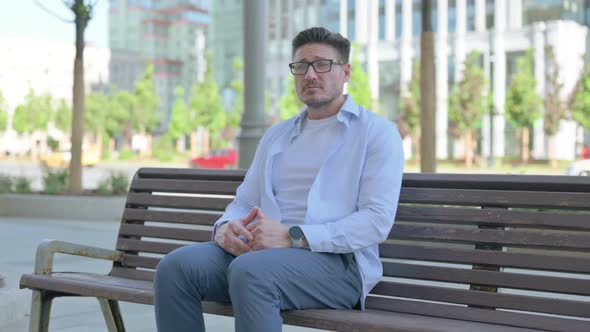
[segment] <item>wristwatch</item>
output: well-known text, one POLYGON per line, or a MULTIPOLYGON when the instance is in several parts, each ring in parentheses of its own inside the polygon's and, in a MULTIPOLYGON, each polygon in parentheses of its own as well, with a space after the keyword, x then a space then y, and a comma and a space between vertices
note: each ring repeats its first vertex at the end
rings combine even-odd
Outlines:
POLYGON ((293 226, 291 227, 290 227, 288 232, 290 239, 291 237, 292 247, 295 248, 302 248, 302 239, 304 238, 304 234, 302 230, 299 226, 293 226))

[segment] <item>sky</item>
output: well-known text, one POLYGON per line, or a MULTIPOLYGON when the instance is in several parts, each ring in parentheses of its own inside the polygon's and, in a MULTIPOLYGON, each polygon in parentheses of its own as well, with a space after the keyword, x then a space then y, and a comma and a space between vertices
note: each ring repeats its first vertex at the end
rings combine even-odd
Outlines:
MULTIPOLYGON (((74 43, 75 39, 75 32, 74 23, 67 23, 49 13, 44 10, 32 0, 0 0, 0 43, 1 41, 1 35, 14 35, 51 41, 57 41, 74 43)), ((98 0, 94 15, 87 28, 85 34, 86 42, 92 45, 100 47, 108 47, 108 14, 109 0, 98 0)), ((69 20, 73 20, 73 15, 69 9, 64 5, 64 1, 60 0, 37 0, 45 7, 62 17, 69 20)))

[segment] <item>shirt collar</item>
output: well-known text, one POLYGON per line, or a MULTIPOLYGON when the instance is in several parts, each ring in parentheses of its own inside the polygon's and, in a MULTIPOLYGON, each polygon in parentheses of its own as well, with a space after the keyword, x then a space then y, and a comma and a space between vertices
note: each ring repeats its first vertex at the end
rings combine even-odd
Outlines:
MULTIPOLYGON (((343 123, 348 127, 351 119, 354 116, 359 117, 359 106, 349 94, 345 94, 346 101, 342 106, 337 114, 338 120, 343 123)), ((307 109, 303 109, 296 118, 294 123, 295 129, 291 138, 293 138, 301 133, 302 125, 304 120, 307 116, 307 109)))

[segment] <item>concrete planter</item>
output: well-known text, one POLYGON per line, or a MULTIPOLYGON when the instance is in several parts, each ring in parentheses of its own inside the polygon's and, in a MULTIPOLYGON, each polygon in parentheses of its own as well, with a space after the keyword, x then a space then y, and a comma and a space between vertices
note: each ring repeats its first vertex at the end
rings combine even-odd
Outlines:
POLYGON ((89 220, 96 220, 119 221, 121 218, 125 202, 125 196, 112 196, 108 197, 96 196, 58 196, 34 194, 0 194, 0 216, 13 217, 56 219, 89 220))

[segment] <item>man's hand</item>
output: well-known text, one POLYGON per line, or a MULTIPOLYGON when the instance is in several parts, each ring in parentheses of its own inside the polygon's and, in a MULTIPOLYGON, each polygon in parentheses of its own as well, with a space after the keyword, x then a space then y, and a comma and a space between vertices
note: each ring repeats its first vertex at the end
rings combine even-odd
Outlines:
POLYGON ((253 241, 250 241, 249 244, 253 250, 257 250, 273 248, 291 248, 291 240, 288 234, 288 227, 275 220, 270 219, 263 215, 259 208, 256 217, 257 221, 245 227, 254 237, 253 241))
POLYGON ((259 208, 253 208, 247 216, 241 219, 231 221, 226 223, 217 229, 214 239, 224 250, 233 255, 237 256, 253 250, 252 246, 250 244, 254 239, 253 235, 246 227, 250 222, 256 218, 259 211, 259 208), (245 242, 239 237, 240 235, 247 239, 248 243, 245 242))

